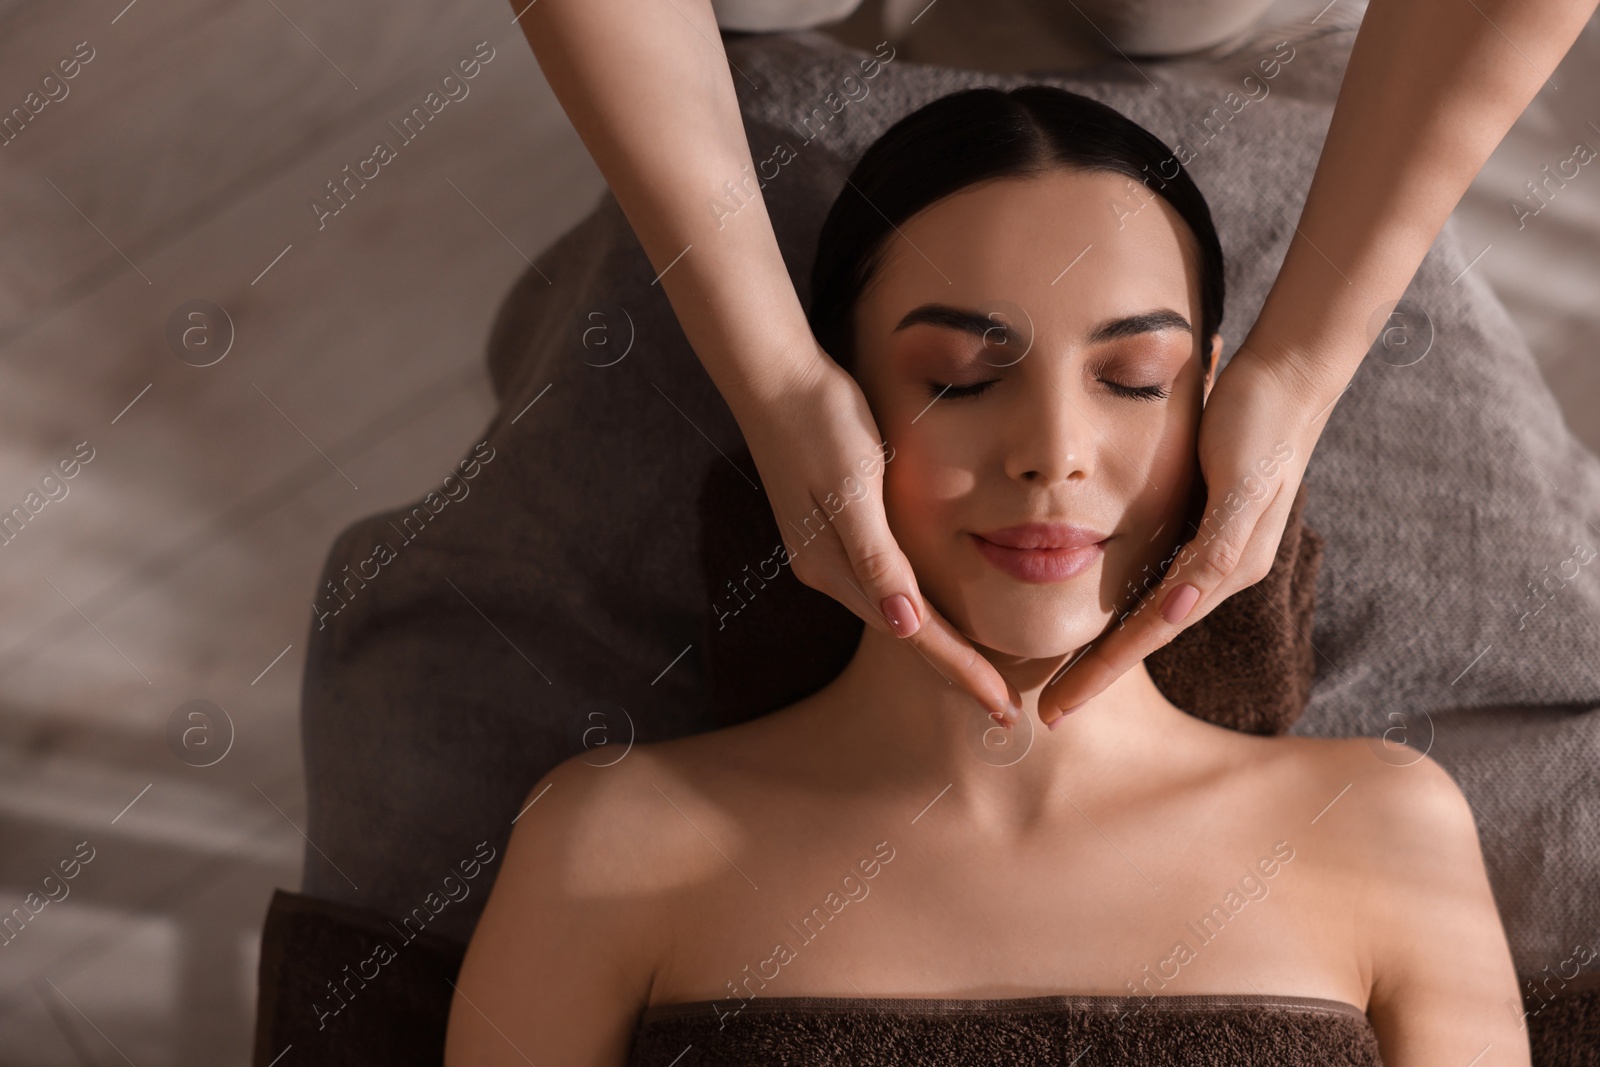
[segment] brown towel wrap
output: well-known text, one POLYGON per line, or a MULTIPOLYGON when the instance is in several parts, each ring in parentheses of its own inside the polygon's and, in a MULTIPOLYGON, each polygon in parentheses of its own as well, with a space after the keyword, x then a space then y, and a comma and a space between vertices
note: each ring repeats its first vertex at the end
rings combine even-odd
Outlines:
POLYGON ((1190 1064, 1207 1067, 1338 1067, 1382 1067, 1377 1041, 1364 1012, 1344 1002, 1310 997, 1234 994, 1174 996, 1054 996, 990 1000, 806 997, 759 998, 742 1003, 734 1000, 658 1006, 644 1012, 628 1061, 628 1067, 835 1067, 1005 1064, 1009 1067, 1126 1067, 1133 1064, 1190 1064))

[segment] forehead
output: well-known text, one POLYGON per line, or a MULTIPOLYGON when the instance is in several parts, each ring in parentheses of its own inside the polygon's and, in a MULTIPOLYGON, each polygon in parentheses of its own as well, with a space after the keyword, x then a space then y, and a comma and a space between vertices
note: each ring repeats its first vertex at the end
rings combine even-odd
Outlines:
POLYGON ((969 187, 919 212, 888 237, 875 281, 858 303, 857 326, 870 335, 882 336, 905 311, 928 300, 975 307, 1000 302, 1020 307, 1037 327, 1076 335, 1112 313, 1166 305, 1187 313, 1198 324, 1199 281, 1188 249, 1193 241, 1176 209, 1132 178, 1111 172, 1055 169, 1037 177, 1000 179, 969 187))

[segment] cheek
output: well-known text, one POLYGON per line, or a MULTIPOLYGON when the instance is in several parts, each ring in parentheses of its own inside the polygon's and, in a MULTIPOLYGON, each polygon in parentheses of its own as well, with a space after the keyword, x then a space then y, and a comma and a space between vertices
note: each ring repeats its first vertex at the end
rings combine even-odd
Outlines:
POLYGON ((911 445, 896 444, 894 459, 884 469, 884 499, 891 523, 899 515, 917 528, 907 528, 907 533, 928 532, 929 520, 952 510, 959 499, 969 494, 975 484, 974 472, 950 463, 946 458, 911 445))
POLYGON ((1126 539, 1120 568, 1128 573, 1137 573, 1147 568, 1159 573, 1161 563, 1182 541, 1190 514, 1190 494, 1201 478, 1195 448, 1195 424, 1191 422, 1159 435, 1144 454, 1135 458, 1138 465, 1137 489, 1128 501, 1129 529, 1145 531, 1144 536, 1126 539))
POLYGON ((1194 427, 1186 426, 1162 436, 1145 461, 1148 480, 1160 489, 1145 485, 1145 492, 1159 502, 1180 510, 1187 500, 1192 482, 1199 477, 1199 469, 1194 427))
POLYGON ((913 544, 932 545, 954 535, 961 503, 971 495, 977 483, 977 470, 969 448, 963 448, 957 435, 926 430, 919 424, 901 430, 888 438, 895 449, 893 459, 885 466, 883 488, 886 514, 897 541, 909 552, 913 544))

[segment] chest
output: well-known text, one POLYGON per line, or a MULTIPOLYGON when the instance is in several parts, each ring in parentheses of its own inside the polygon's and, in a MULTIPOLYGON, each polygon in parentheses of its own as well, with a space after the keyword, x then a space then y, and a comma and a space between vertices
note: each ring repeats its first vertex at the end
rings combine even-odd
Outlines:
POLYGON ((1025 835, 993 836, 955 821, 790 805, 747 814, 750 832, 727 856, 727 874, 682 889, 671 903, 667 955, 650 996, 653 1003, 754 996, 880 995, 969 997, 1024 996, 1069 992, 1121 995, 1254 991, 1328 997, 1366 1006, 1356 955, 1356 902, 1362 891, 1306 825, 1201 804, 1108 815, 1066 805, 1062 817, 1025 835))

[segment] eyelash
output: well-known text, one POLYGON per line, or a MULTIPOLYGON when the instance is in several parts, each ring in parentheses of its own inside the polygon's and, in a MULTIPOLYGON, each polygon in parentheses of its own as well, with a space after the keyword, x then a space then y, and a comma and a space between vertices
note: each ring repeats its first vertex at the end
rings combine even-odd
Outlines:
MULTIPOLYGON (((934 399, 945 397, 957 399, 977 396, 982 394, 998 381, 997 378, 969 385, 959 386, 936 382, 929 382, 929 396, 934 399)), ((1163 400, 1169 396, 1169 390, 1161 386, 1129 386, 1102 379, 1103 383, 1115 393, 1120 396, 1131 399, 1149 401, 1163 400)))

